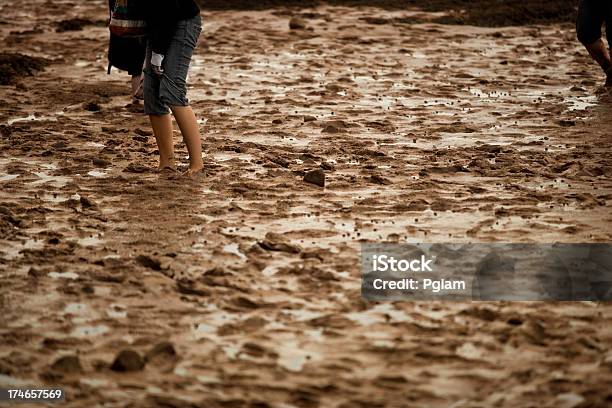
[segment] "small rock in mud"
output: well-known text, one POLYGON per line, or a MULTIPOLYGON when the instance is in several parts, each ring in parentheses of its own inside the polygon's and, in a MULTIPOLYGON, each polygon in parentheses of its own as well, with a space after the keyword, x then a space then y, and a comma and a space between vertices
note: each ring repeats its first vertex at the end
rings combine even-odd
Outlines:
POLYGON ((110 368, 114 371, 121 372, 138 371, 143 369, 145 363, 141 356, 135 351, 131 349, 125 349, 120 352, 116 357, 110 368))
POLYGON ((6 125, 0 125, 0 136, 2 136, 2 138, 7 138, 11 135, 12 131, 11 127, 6 125))
POLYGON ((324 133, 339 133, 343 131, 343 129, 335 125, 329 124, 324 127, 322 131, 324 133))
POLYGON ((189 279, 179 279, 176 284, 178 292, 186 295, 203 296, 210 296, 210 291, 205 288, 203 284, 189 279))
POLYGON ((348 125, 345 121, 339 120, 333 120, 331 121, 327 121, 324 125, 322 131, 324 133, 333 133, 331 134, 345 132, 348 126, 348 125))
POLYGON ((30 267, 30 268, 28 271, 27 276, 31 278, 40 278, 47 275, 48 272, 43 270, 40 270, 36 268, 32 267, 30 267))
POLYGON ((148 171, 148 169, 146 166, 136 163, 130 163, 124 170, 124 172, 135 173, 144 173, 148 171))
POLYGON ((162 270, 161 266, 161 262, 159 260, 147 255, 140 255, 135 258, 136 262, 145 267, 151 269, 158 271, 162 270))
POLYGON ((96 102, 95 101, 91 101, 83 104, 83 109, 84 109, 91 112, 97 112, 101 110, 101 106, 96 102))
POLYGON ((111 161, 100 158, 93 158, 92 160, 92 164, 97 167, 103 168, 107 167, 111 165, 111 161))
POLYGON ((308 183, 316 185, 320 187, 325 187, 325 173, 321 170, 314 170, 307 172, 304 176, 304 181, 308 183))
POLYGON ((230 301, 231 305, 243 309, 256 309, 266 305, 265 304, 261 304, 245 296, 237 296, 230 301))
POLYGON ((14 83, 15 78, 21 76, 32 76, 37 71, 43 70, 50 63, 47 59, 29 56, 16 53, 0 53, 0 85, 8 85, 14 83))
POLYGON ((306 122, 312 122, 317 120, 316 117, 307 115, 303 117, 303 121, 306 122))
POLYGON ((572 120, 563 119, 558 121, 559 125, 563 127, 567 127, 576 126, 576 122, 573 120, 572 120))
POLYGON ((152 131, 140 128, 138 128, 134 130, 134 134, 135 133, 140 136, 151 136, 153 135, 152 131))
POLYGON ((276 155, 271 155, 267 157, 266 158, 266 159, 273 163, 274 163, 284 168, 288 168, 290 165, 290 161, 280 156, 276 155))
POLYGON ((304 29, 306 28, 306 21, 298 17, 293 17, 289 22, 289 28, 293 30, 304 29))
POLYGON ((80 202, 83 209, 84 207, 84 209, 96 207, 96 205, 94 201, 85 196, 80 196, 80 202))
POLYGON ((279 234, 271 232, 268 232, 265 237, 264 240, 259 243, 261 247, 267 250, 291 253, 297 253, 301 252, 301 248, 295 245, 289 243, 279 234))
POLYGON ((320 167, 324 170, 331 171, 335 171, 335 167, 333 163, 329 162, 324 162, 320 164, 320 167))
POLYGON ((145 361, 148 362, 159 359, 170 358, 175 358, 177 355, 176 349, 172 343, 167 341, 165 341, 157 344, 147 353, 145 357, 145 361))
POLYGON ((388 179, 380 175, 376 174, 373 174, 368 180, 373 183, 383 185, 387 185, 392 184, 391 180, 388 179))
POLYGON ((51 366, 51 371, 64 374, 69 374, 78 373, 82 372, 82 368, 79 357, 75 355, 69 355, 58 358, 51 366))

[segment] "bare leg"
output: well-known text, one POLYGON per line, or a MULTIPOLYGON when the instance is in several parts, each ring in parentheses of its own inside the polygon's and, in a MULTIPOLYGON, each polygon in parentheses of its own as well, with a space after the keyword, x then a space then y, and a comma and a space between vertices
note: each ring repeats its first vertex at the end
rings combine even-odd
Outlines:
MULTIPOLYGON (((605 87, 610 88, 612 88, 612 65, 611 67, 607 69, 606 73, 607 77, 605 85, 605 87)), ((612 48, 611 48, 608 55, 611 55, 612 53, 612 48)))
POLYGON ((190 106, 173 106, 171 109, 180 129, 189 154, 190 165, 186 175, 192 176, 199 172, 203 169, 202 150, 200 132, 194 112, 190 106))
POLYGON ((143 74, 139 74, 141 75, 133 75, 131 79, 131 83, 132 97, 134 102, 136 102, 143 99, 143 78, 144 80, 143 74))
POLYGON ((592 57, 601 67, 607 76, 606 86, 612 86, 612 62, 609 49, 605 45, 603 40, 601 38, 595 42, 586 46, 589 53, 592 57))
POLYGON ((170 114, 164 115, 151 115, 149 116, 152 126, 154 135, 156 139, 160 156, 160 160, 159 169, 169 168, 174 169, 175 165, 174 160, 173 131, 172 120, 170 114))

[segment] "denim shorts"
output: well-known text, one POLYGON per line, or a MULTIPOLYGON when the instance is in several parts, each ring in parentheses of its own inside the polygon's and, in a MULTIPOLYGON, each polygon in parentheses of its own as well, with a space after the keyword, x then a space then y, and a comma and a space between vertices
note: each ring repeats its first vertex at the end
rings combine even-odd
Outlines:
POLYGON ((150 40, 147 45, 144 73, 144 105, 145 113, 149 115, 164 115, 170 113, 169 107, 176 106, 188 106, 189 102, 187 98, 187 76, 192 56, 202 30, 202 23, 200 15, 190 19, 179 21, 163 61, 162 66, 164 73, 160 76, 153 73, 150 62, 152 52, 150 40))
POLYGON ((589 45, 600 39, 602 35, 602 27, 605 22, 608 42, 612 46, 612 1, 608 0, 581 0, 579 5, 578 16, 576 24, 578 39, 582 44, 589 45))

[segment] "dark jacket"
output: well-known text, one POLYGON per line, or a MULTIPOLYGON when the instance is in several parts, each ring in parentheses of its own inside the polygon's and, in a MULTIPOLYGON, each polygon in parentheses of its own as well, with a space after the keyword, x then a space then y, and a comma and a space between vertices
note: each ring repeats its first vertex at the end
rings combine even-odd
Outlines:
MULTIPOLYGON (((108 73, 110 73, 111 67, 115 67, 120 70, 126 71, 131 75, 140 75, 142 71, 144 61, 146 52, 146 40, 144 39, 119 37, 112 34, 110 36, 108 55, 108 73)), ((111 13, 114 8, 115 0, 109 0, 109 9, 111 13)))
POLYGON ((149 33, 149 37, 151 41, 152 50, 159 54, 165 55, 171 41, 178 21, 189 19, 199 15, 200 9, 194 0, 142 0, 146 11, 147 26, 149 33))

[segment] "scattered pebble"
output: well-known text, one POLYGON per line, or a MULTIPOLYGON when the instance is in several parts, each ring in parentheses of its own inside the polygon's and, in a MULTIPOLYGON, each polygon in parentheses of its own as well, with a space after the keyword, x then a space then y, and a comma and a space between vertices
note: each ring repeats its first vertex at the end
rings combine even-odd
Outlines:
POLYGON ((306 28, 306 21, 298 17, 294 17, 290 19, 289 24, 289 28, 293 30, 304 29, 306 28))
POLYGON ((325 173, 321 170, 314 170, 307 172, 304 176, 304 181, 308 183, 316 185, 320 187, 325 187, 325 173))
POLYGON ((91 112, 99 112, 101 109, 101 107, 97 102, 93 101, 89 101, 91 102, 84 103, 83 106, 84 109, 91 112))
POLYGON ((51 366, 51 370, 58 373, 66 374, 70 374, 79 373, 83 371, 80 361, 79 357, 75 355, 66 355, 56 360, 51 366))
POLYGON ((119 372, 123 372, 138 371, 144 369, 145 363, 140 354, 135 351, 131 349, 126 349, 119 352, 111 366, 111 370, 119 372))

